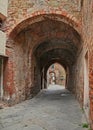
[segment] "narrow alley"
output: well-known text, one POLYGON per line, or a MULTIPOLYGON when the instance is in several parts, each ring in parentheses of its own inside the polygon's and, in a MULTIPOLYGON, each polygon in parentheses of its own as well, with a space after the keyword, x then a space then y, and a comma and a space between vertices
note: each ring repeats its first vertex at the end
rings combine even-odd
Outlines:
POLYGON ((85 130, 93 130, 93 0, 0 0, 0 130, 85 130), (87 121, 86 123, 85 118, 87 121))
POLYGON ((79 104, 73 95, 67 90, 63 87, 59 85, 52 85, 47 89, 43 90, 35 97, 33 99, 27 100, 26 101, 16 105, 12 107, 7 108, 0 110, 0 130, 88 130, 82 127, 82 126, 84 122, 84 119, 82 119, 83 115, 83 111, 79 106, 79 104))

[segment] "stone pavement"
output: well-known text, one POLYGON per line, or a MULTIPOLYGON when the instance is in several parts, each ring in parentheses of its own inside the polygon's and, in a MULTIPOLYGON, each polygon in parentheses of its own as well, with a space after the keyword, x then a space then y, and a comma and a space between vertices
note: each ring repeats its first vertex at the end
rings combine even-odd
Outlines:
POLYGON ((75 98, 71 93, 60 86, 56 85, 52 86, 52 85, 46 90, 44 90, 37 95, 37 96, 32 99, 16 105, 12 107, 7 108, 0 110, 0 130, 84 130, 86 129, 82 128, 82 118, 83 112, 75 98))

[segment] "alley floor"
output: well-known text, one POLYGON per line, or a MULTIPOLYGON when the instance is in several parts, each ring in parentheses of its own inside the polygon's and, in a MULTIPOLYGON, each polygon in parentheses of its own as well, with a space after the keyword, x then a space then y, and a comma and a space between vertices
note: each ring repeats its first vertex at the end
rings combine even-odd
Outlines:
POLYGON ((68 91, 60 86, 56 85, 52 85, 46 90, 44 90, 40 92, 37 96, 30 100, 25 101, 12 107, 10 107, 0 110, 0 130, 85 130, 85 128, 82 128, 83 123, 86 123, 83 121, 82 123, 83 112, 74 96, 68 91))

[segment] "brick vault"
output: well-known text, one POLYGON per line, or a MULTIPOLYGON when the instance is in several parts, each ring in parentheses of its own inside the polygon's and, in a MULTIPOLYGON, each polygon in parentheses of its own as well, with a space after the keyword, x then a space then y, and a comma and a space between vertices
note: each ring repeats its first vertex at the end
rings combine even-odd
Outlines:
POLYGON ((15 104, 27 99, 31 98, 39 92, 43 87, 46 88, 47 81, 46 80, 47 71, 50 65, 57 62, 63 66, 66 72, 66 88, 75 94, 76 97, 80 103, 81 107, 84 107, 86 114, 86 116, 90 123, 93 129, 93 120, 93 0, 73 0, 73 2, 69 0, 65 1, 66 0, 52 0, 54 1, 46 0, 33 0, 35 1, 27 0, 19 0, 13 1, 15 0, 9 0, 8 7, 8 16, 6 20, 5 31, 7 35, 6 50, 6 55, 9 57, 5 60, 4 67, 4 100, 11 100, 11 104, 15 104), (42 79, 44 79, 44 86, 42 86, 42 79))

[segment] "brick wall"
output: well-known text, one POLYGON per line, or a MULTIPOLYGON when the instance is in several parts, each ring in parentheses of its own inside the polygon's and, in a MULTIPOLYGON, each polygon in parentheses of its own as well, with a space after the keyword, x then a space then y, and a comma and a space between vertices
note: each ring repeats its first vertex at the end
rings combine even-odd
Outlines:
MULTIPOLYGON (((83 95, 84 85, 84 80, 83 82, 84 76, 83 68, 84 66, 83 62, 85 52, 88 51, 89 53, 89 76, 90 98, 90 120, 92 125, 93 123, 93 66, 93 59, 93 23, 93 4, 92 0, 87 0, 83 2, 81 1, 83 0, 73 0, 73 2, 70 0, 52 0, 54 1, 46 0, 33 0, 35 1, 27 0, 19 0, 13 1, 15 0, 9 0, 8 13, 8 17, 6 23, 6 29, 5 27, 7 34, 6 53, 9 57, 6 68, 5 75, 9 74, 8 75, 8 76, 9 77, 5 76, 6 83, 5 88, 5 94, 17 100, 14 102, 19 102, 28 98, 30 98, 32 92, 33 93, 37 92, 41 89, 37 86, 41 86, 40 71, 40 63, 36 57, 35 58, 34 50, 42 43, 47 40, 52 39, 55 37, 58 39, 67 37, 68 39, 72 38, 72 41, 76 44, 81 44, 82 48, 80 52, 78 52, 73 65, 69 67, 69 73, 70 77, 68 81, 69 87, 69 89, 75 93, 80 103, 83 105, 83 101, 84 93, 83 95), (51 29, 51 27, 49 23, 48 23, 44 21, 57 21, 58 23, 54 22, 57 28, 58 26, 59 22, 58 21, 62 22, 66 23, 66 25, 65 29, 61 30, 58 28, 59 29, 55 31, 55 26, 51 29), (78 33, 79 35, 73 31, 69 33, 66 33, 70 31, 67 31, 69 25, 75 29, 78 33), (49 26, 51 30, 45 28, 46 27, 45 25, 49 26), (41 24, 43 20, 44 24, 41 24), (74 82, 72 84, 72 82, 74 78, 74 82), (75 38, 73 36, 78 37, 74 39, 75 38)), ((39 53, 39 55, 43 55, 45 51, 45 49, 41 49, 43 50, 39 53)), ((46 52, 50 49, 54 49, 50 46, 46 51, 46 52)), ((42 63, 44 65, 44 61, 46 64, 46 58, 42 63)), ((53 52, 52 56, 55 53, 53 52)), ((71 60, 74 58, 70 59, 71 60)), ((48 58, 47 61, 48 63, 48 58)))
POLYGON ((66 16, 70 23, 71 20, 70 19, 72 19, 72 21, 75 21, 75 23, 79 24, 78 21, 81 21, 81 10, 80 1, 82 0, 79 0, 77 3, 77 0, 73 0, 73 2, 72 2, 68 0, 67 1, 61 0, 57 0, 59 1, 53 0, 52 2, 48 0, 38 0, 30 1, 32 0, 27 0, 21 1, 23 0, 19 0, 13 1, 15 0, 9 0, 8 17, 7 21, 7 25, 6 30, 7 28, 7 33, 9 33, 19 24, 23 21, 32 17, 39 16, 37 15, 44 14, 59 14, 64 16, 64 17, 66 16))
POLYGON ((84 0, 83 7, 82 15, 83 21, 82 20, 83 24, 83 35, 82 35, 84 42, 85 48, 88 52, 89 56, 89 81, 90 95, 90 121, 92 129, 93 129, 93 1, 91 0, 86 0, 85 2, 84 0))

